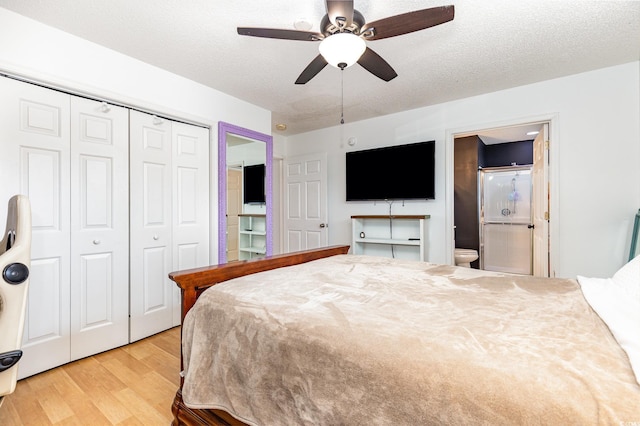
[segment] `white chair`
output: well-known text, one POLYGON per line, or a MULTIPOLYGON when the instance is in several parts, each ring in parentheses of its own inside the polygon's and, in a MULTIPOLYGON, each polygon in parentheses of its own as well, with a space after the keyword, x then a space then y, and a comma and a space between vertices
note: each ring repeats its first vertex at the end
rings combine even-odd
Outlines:
POLYGON ((28 282, 31 252, 31 217, 30 204, 28 198, 22 195, 16 195, 9 200, 5 234, 0 244, 0 269, 1 273, 0 282, 0 406, 5 395, 12 393, 15 389, 17 377, 18 362, 22 354, 21 347, 27 299, 28 282))

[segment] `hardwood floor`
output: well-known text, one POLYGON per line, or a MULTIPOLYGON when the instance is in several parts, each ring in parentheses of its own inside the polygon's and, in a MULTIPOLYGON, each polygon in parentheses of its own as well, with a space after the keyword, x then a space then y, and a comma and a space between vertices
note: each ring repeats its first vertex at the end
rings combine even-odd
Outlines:
POLYGON ((15 393, 7 396, 0 410, 0 425, 35 425, 169 425, 172 419, 171 404, 179 385, 180 349, 180 326, 131 344, 70 363, 25 379, 18 382, 15 393))

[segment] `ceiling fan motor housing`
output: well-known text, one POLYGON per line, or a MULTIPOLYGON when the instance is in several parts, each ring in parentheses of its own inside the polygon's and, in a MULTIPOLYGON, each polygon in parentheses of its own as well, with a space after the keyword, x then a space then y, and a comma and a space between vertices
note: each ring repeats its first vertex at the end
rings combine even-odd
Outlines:
POLYGON ((328 14, 323 17, 320 24, 320 29, 325 36, 326 37, 337 33, 344 32, 348 32, 356 35, 360 35, 360 29, 364 26, 365 22, 364 16, 358 11, 354 9, 353 14, 352 24, 348 26, 340 25, 347 22, 346 18, 342 19, 336 19, 336 24, 333 24, 330 20, 328 14))

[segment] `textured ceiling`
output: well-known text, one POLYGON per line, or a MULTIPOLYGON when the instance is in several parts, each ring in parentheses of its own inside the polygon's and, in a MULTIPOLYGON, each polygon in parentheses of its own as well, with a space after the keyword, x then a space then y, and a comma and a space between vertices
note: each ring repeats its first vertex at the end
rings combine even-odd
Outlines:
MULTIPOLYGON (((640 1, 532 0, 463 0, 445 1, 423 0, 355 0, 355 7, 370 21, 415 10, 449 4, 455 5, 455 20, 440 26, 388 39, 368 42, 368 46, 377 52, 397 71, 398 77, 388 83, 380 80, 357 65, 344 70, 344 121, 355 121, 632 61, 640 59, 640 1)), ((236 26, 250 26, 293 29, 294 21, 305 20, 312 24, 311 31, 317 31, 325 9, 323 0, 236 0, 232 1, 200 0, 0 0, 0 6, 104 46, 196 81, 272 111, 274 132, 288 135, 340 124, 341 76, 339 70, 328 66, 306 85, 293 85, 299 74, 318 53, 316 42, 276 40, 238 36, 236 26), (289 128, 283 132, 275 130, 275 123, 285 123, 289 128)))

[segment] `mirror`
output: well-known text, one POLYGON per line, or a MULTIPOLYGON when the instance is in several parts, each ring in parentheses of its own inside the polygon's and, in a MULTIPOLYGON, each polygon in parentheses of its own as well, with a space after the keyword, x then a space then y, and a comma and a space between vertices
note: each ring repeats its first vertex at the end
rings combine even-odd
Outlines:
POLYGON ((234 244, 238 246, 238 260, 272 254, 272 175, 273 141, 272 136, 223 122, 218 123, 218 184, 219 202, 218 263, 228 262, 227 252, 230 245, 233 250, 229 260, 236 260, 234 244), (261 173, 264 178, 264 197, 256 196, 256 185, 263 185, 259 178, 261 173), (253 183, 248 189, 248 198, 245 204, 244 176, 248 177, 247 185, 253 183), (232 205, 228 206, 229 200, 232 205), (252 168, 247 166, 257 166, 252 168))

